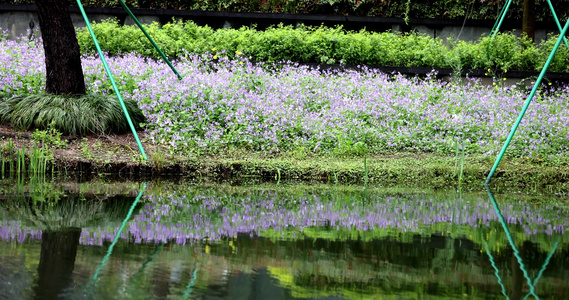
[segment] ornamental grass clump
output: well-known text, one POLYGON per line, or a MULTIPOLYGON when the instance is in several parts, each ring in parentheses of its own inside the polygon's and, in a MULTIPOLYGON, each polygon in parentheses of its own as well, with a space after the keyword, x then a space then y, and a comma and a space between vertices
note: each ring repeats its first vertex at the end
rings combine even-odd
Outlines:
MULTIPOLYGON (((75 135, 114 133, 124 133, 130 129, 118 99, 115 95, 90 94, 79 96, 43 94, 38 94, 15 96, 0 103, 0 123, 10 124, 13 129, 28 131, 35 129, 45 129, 52 128, 66 135, 75 135)), ((145 121, 145 117, 134 101, 130 99, 124 99, 125 105, 134 124, 139 124, 145 121)))

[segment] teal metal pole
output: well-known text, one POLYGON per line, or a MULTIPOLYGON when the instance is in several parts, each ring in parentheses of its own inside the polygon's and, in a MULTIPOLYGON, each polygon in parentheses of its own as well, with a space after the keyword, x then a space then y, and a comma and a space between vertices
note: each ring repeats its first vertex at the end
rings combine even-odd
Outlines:
POLYGON ((499 31, 503 21, 504 21, 505 17, 510 6, 512 2, 512 0, 509 0, 507 4, 504 6, 503 11, 503 12, 499 18, 499 20, 496 27, 496 24, 491 33, 493 39, 499 31), (495 32, 494 30, 495 27, 495 32))
POLYGON ((508 228, 504 218, 493 195, 488 187, 486 186, 487 191, 490 199, 506 235, 510 245, 519 264, 520 268, 523 273, 529 287, 529 294, 533 295, 536 299, 540 299, 535 293, 535 288, 533 284, 532 280, 530 280, 529 275, 525 268, 525 266, 521 257, 519 251, 514 242, 511 233, 508 228))
MULTIPOLYGON (((506 11, 506 6, 510 6, 507 4, 503 6, 490 32, 491 37, 492 36, 496 28, 499 21, 500 20, 502 19, 502 15, 505 15, 506 11)), ((512 0, 509 0, 509 2, 512 2, 512 0)))
POLYGON ((146 187, 145 183, 137 196, 135 200, 132 204, 126 216, 118 230, 113 241, 109 247, 106 254, 103 258, 100 265, 96 270, 92 280, 97 280, 99 274, 106 263, 106 262, 112 253, 113 249, 115 245, 119 239, 121 234, 124 229, 130 218, 146 187))
POLYGON ((488 185, 495 171, 515 133, 530 103, 536 92, 538 87, 542 80, 550 64, 553 59, 558 48, 569 27, 569 21, 568 19, 565 25, 545 64, 536 81, 521 111, 508 136, 506 141, 501 150, 486 180, 484 185, 488 185))
MULTIPOLYGON (((547 0, 549 6, 556 23, 558 28, 560 32, 562 31, 562 27, 554 9, 550 0, 547 0)), ((563 39, 566 46, 567 47, 569 48, 569 45, 565 36, 564 35, 563 39)))
POLYGON ((77 3, 85 21, 87 27, 90 33, 100 57, 101 60, 106 72, 109 77, 110 81, 119 101, 129 125, 137 143, 142 156, 146 160, 148 160, 144 150, 128 112, 125 105, 119 90, 114 80, 114 78, 106 61, 96 37, 91 26, 88 18, 85 12, 80 0, 77 0, 77 3))
POLYGON ((180 81, 182 77, 171 63, 163 52, 148 33, 147 32, 142 25, 127 6, 124 2, 123 0, 119 0, 122 6, 142 31, 158 52, 159 52, 163 59, 177 76, 180 81))

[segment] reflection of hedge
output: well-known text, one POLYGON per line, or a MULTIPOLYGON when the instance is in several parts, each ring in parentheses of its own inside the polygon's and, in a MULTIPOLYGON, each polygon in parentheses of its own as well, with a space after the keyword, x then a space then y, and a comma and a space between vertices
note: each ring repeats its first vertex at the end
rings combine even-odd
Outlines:
MULTIPOLYGON (((253 61, 291 61, 303 63, 337 63, 408 67, 421 67, 467 69, 490 69, 494 71, 519 70, 540 70, 547 58, 556 39, 552 38, 537 45, 527 39, 518 37, 512 34, 500 34, 494 38, 482 37, 476 42, 468 42, 453 40, 443 40, 419 34, 398 34, 387 32, 379 33, 363 31, 356 32, 343 30, 342 28, 277 26, 261 31, 244 27, 240 29, 221 29, 215 30, 207 26, 201 27, 190 21, 184 22, 178 21, 161 26, 157 23, 149 25, 147 29, 165 53, 172 58, 183 56, 187 53, 201 54, 211 52, 220 56, 234 56, 236 52, 242 52, 253 61)), ((158 53, 136 26, 121 26, 112 20, 92 25, 102 48, 110 54, 137 52, 144 56, 160 57, 158 53)), ((565 72, 569 66, 569 52, 567 47, 559 47, 556 57, 550 66, 549 71, 565 72)), ((84 28, 78 31, 78 40, 83 52, 94 52, 95 48, 88 31, 84 28)))
MULTIPOLYGON (((357 240, 367 242, 371 242, 375 240, 388 239, 403 243, 412 243, 419 234, 425 237, 430 237, 439 235, 443 232, 443 236, 452 239, 462 239, 467 238, 477 245, 480 249, 484 249, 484 241, 487 242, 491 251, 502 251, 511 247, 501 224, 493 221, 489 227, 473 227, 468 225, 443 223, 431 224, 423 228, 403 232, 399 229, 395 228, 380 228, 366 231, 354 229, 346 229, 332 230, 321 227, 304 228, 302 232, 302 237, 316 240, 320 239, 323 240, 344 242, 357 240)), ((538 232, 533 235, 528 235, 524 233, 524 229, 518 226, 510 226, 509 230, 518 247, 526 241, 536 244, 540 251, 547 252, 551 251, 558 237, 560 241, 559 250, 569 249, 569 234, 565 233, 559 236, 553 236, 542 232, 538 232)), ((294 239, 293 233, 296 230, 292 229, 288 231, 277 231, 267 230, 262 232, 261 236, 270 240, 276 242, 282 239, 290 240, 294 239)), ((378 249, 370 250, 374 248, 370 245, 368 250, 382 252, 378 249)))
MULTIPOLYGON (((216 11, 259 12, 346 15, 369 16, 396 17, 400 18, 405 16, 407 11, 410 18, 437 18, 450 19, 463 18, 466 14, 469 19, 495 19, 505 1, 436 0, 432 1, 424 0, 397 1, 391 0, 290 0, 286 1, 278 0, 214 0, 210 1, 192 0, 166 0, 160 1, 138 0, 124 0, 130 7, 149 8, 161 8, 195 10, 216 11)), ((536 11, 535 15, 537 20, 553 21, 546 0, 536 0, 536 11)), ((559 19, 566 19, 569 14, 569 0, 560 0, 553 2, 559 19)), ((509 11, 508 18, 521 19, 523 8, 523 0, 514 0, 509 11)), ((106 1, 100 0, 88 0, 81 3, 88 6, 113 7, 119 5, 117 0, 106 1)), ((33 3, 33 0, 4 0, 0 3, 33 3)), ((75 1, 70 1, 70 5, 76 5, 75 1)))

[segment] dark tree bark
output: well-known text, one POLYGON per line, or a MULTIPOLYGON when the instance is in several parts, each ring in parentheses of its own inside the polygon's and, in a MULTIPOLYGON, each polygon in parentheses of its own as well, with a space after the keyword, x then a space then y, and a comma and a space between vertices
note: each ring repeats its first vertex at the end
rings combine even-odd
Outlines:
POLYGON ((58 299, 58 295, 71 284, 76 255, 79 243, 81 232, 81 228, 70 228, 59 231, 43 231, 42 236, 40 260, 38 267, 38 277, 35 288, 35 299, 58 299))
POLYGON ((523 13, 522 28, 522 32, 526 34, 532 41, 535 41, 535 0, 524 0, 523 13))
POLYGON ((68 12, 68 1, 54 0, 37 0, 36 3, 39 22, 42 35, 45 54, 46 72, 46 92, 52 94, 59 94, 81 95, 86 93, 84 77, 80 57, 80 51, 74 27, 70 16, 68 12))

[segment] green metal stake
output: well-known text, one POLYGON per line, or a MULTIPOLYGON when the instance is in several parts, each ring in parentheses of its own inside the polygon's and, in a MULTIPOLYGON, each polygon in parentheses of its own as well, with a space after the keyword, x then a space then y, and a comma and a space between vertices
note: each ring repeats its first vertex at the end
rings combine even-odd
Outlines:
MULTIPOLYGON (((562 28, 558 18, 550 0, 547 0, 549 6, 556 23, 558 28, 561 33, 562 29, 562 28)), ((564 35, 563 39, 566 46, 567 47, 569 48, 569 45, 564 35)))
POLYGON ((119 90, 115 82, 112 74, 103 54, 99 44, 91 26, 88 18, 82 5, 80 0, 77 0, 77 3, 85 21, 87 27, 90 33, 100 57, 106 72, 111 82, 113 88, 117 96, 122 108, 129 125, 137 143, 142 156, 144 160, 148 160, 144 150, 128 112, 125 105, 119 90))
POLYGON ((113 249, 115 245, 118 241, 122 232, 124 229, 130 218, 146 187, 145 183, 137 196, 135 200, 132 204, 126 216, 117 232, 115 237, 113 241, 109 247, 106 254, 103 258, 100 265, 96 270, 92 280, 97 280, 100 273, 106 262, 112 253, 113 249))
POLYGON ((171 63, 163 52, 148 33, 147 32, 142 25, 127 6, 124 2, 123 0, 119 0, 120 3, 130 16, 135 22, 145 35, 162 57, 163 59, 177 76, 180 81, 182 77, 171 63))
POLYGON ((495 171, 515 133, 530 103, 536 92, 538 87, 542 80, 550 64, 553 59, 558 48, 569 27, 569 21, 568 19, 560 35, 549 56, 532 89, 530 94, 525 102, 523 107, 507 138, 507 139, 500 152, 485 182, 485 185, 488 185, 495 171))
MULTIPOLYGON (((509 2, 505 5, 503 7, 500 13, 496 22, 490 32, 490 34, 493 38, 496 35, 507 12, 512 1, 513 0, 509 0, 509 2)), ((550 0, 547 0, 550 9, 560 32, 562 31, 562 28, 558 18, 550 0)), ((569 48, 569 45, 566 38, 564 36, 564 41, 565 45, 569 48)))
MULTIPOLYGON (((507 4, 503 6, 499 14, 497 19, 490 32, 490 35, 493 36, 494 31, 496 28, 499 21, 500 20, 501 20, 503 15, 505 15, 507 11, 506 7, 508 6, 509 8, 509 3, 510 3, 513 1, 511 0, 507 4)), ((499 30, 499 26, 497 30, 498 32, 499 30)))
POLYGON ((510 1, 505 5, 503 9, 503 13, 501 15, 497 24, 497 27, 495 24, 495 32, 493 27, 492 35, 492 38, 494 38, 499 30, 500 30, 501 25, 504 20, 508 10, 512 2, 512 0, 508 0, 510 1))

